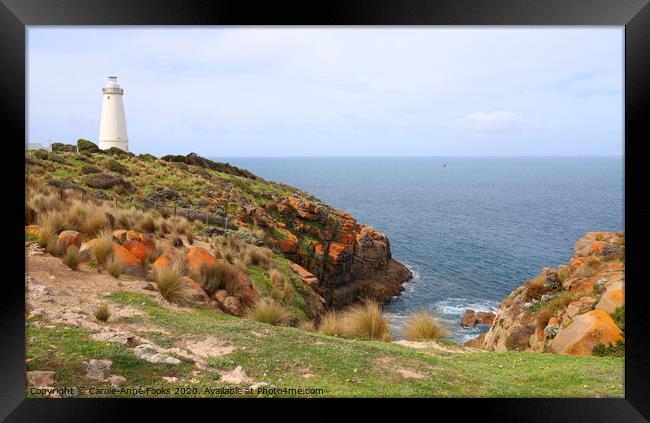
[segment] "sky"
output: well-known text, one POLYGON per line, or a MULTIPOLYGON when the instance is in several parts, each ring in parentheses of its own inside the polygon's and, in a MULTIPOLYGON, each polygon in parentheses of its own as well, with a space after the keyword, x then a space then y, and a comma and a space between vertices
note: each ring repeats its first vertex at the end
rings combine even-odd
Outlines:
POLYGON ((101 89, 109 75, 116 75, 123 90, 130 150, 136 153, 183 154, 194 152, 208 157, 275 156, 621 156, 623 152, 623 27, 134 27, 31 27, 27 35, 27 141, 48 144, 52 142, 74 143, 81 137, 97 143, 102 101, 101 89))

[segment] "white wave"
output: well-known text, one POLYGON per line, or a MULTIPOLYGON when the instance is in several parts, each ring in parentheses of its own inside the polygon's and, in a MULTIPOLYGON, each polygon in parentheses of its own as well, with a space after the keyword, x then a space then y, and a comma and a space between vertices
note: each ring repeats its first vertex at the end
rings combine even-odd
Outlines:
POLYGON ((458 298, 450 298, 434 303, 433 310, 436 314, 451 316, 449 315, 458 316, 462 316, 468 308, 477 312, 482 311, 488 311, 495 312, 498 310, 499 302, 492 300, 458 298))

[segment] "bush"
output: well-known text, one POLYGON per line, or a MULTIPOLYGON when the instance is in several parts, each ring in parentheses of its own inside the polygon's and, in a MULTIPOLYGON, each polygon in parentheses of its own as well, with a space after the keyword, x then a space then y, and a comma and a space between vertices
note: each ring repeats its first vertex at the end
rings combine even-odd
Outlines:
POLYGON ((120 177, 110 175, 102 173, 95 173, 97 174, 92 174, 86 177, 85 182, 86 185, 92 188, 103 189, 108 189, 113 187, 119 184, 123 183, 123 179, 120 177))
POLYGON ((159 292, 164 299, 171 303, 182 305, 190 305, 197 295, 196 291, 188 287, 186 283, 182 279, 182 273, 180 261, 175 261, 171 267, 163 268, 154 267, 154 271, 153 278, 159 292))
POLYGON ((387 320, 384 317, 380 306, 376 301, 370 300, 365 300, 362 304, 353 306, 344 313, 344 329, 346 335, 360 338, 386 341, 390 340, 390 334, 387 320))
POLYGON ((117 161, 113 159, 110 159, 106 164, 106 168, 111 171, 122 175, 126 175, 129 173, 126 167, 121 164, 117 161))
POLYGON ((50 147, 52 151, 71 152, 76 152, 77 147, 74 145, 70 144, 56 143, 52 143, 50 147))
POLYGON ((78 139, 77 144, 78 150, 81 154, 82 152, 89 153, 99 153, 100 151, 99 147, 95 144, 90 141, 83 139, 78 139))
POLYGON ((621 331, 625 332, 625 308, 623 305, 622 307, 618 307, 611 315, 614 321, 621 330, 621 331))
POLYGON ((112 276, 117 279, 124 272, 125 268, 125 264, 116 255, 112 255, 106 262, 105 266, 108 273, 112 276))
POLYGON ((616 343, 607 345, 607 346, 601 343, 596 345, 592 350, 592 354, 595 356, 604 357, 606 356, 623 357, 625 356, 625 344, 624 340, 622 341, 617 341, 616 343))
POLYGON ((110 311, 107 304, 103 303, 95 310, 94 314, 97 320, 103 322, 107 322, 110 317, 110 311))
POLYGON ((234 290, 234 286, 238 284, 239 272, 234 266, 222 261, 218 261, 211 265, 206 265, 201 268, 201 278, 205 292, 206 291, 210 297, 217 291, 221 289, 225 289, 230 292, 234 290))
POLYGON ((436 339, 441 337, 444 335, 444 331, 433 315, 425 311, 420 311, 410 315, 407 319, 402 330, 403 333, 407 339, 414 341, 421 339, 436 339))
POLYGON ((83 174, 91 174, 100 173, 101 171, 100 169, 92 165, 84 165, 83 167, 82 165, 81 172, 83 174))
POLYGON ((266 323, 273 325, 288 324, 292 317, 291 313, 283 306, 277 303, 267 299, 263 299, 256 303, 248 313, 248 317, 259 322, 266 323))
POLYGON ((330 311, 323 315, 321 319, 318 327, 318 331, 323 334, 331 336, 344 336, 344 324, 342 316, 340 312, 334 311, 330 311))
POLYGON ((63 262, 72 270, 76 270, 81 262, 81 257, 79 253, 79 249, 75 246, 68 246, 65 253, 63 257, 63 262))
POLYGON ((525 286, 526 288, 526 292, 524 300, 528 302, 533 299, 540 299, 541 296, 549 290, 546 284, 546 279, 545 275, 541 274, 526 282, 525 286))

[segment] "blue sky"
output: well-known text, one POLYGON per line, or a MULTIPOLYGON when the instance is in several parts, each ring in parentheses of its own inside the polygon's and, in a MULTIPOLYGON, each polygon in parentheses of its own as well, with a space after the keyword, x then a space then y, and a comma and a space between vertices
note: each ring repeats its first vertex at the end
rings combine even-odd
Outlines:
POLYGON ((256 156, 381 156, 404 155, 462 156, 524 155, 531 156, 577 155, 623 155, 623 27, 536 28, 532 27, 293 27, 29 27, 28 32, 27 140, 49 144, 50 140, 71 143, 82 137, 97 142, 101 104, 101 89, 108 75, 116 75, 123 89, 130 149, 136 153, 185 154, 192 151, 211 157, 256 156))

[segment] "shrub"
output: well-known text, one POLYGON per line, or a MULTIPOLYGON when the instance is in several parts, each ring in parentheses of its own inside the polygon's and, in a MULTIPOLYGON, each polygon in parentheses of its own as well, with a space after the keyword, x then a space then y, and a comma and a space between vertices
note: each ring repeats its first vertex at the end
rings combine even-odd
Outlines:
POLYGON ((94 312, 94 314, 97 320, 103 322, 107 322, 110 317, 110 311, 107 304, 103 302, 94 312))
POLYGON ((526 288, 526 292, 524 300, 527 302, 534 299, 539 299, 544 293, 548 292, 548 288, 546 284, 546 279, 545 275, 541 274, 526 282, 525 286, 526 288))
POLYGON ((110 175, 103 173, 97 173, 89 175, 85 178, 85 184, 91 188, 104 189, 108 189, 113 187, 119 184, 126 184, 126 182, 120 177, 110 175))
POLYGON ((106 262, 105 266, 108 273, 112 276, 117 279, 123 272, 124 274, 125 267, 124 263, 117 256, 113 254, 106 262))
POLYGON ((84 165, 83 167, 82 165, 81 172, 83 174, 89 174, 100 173, 101 171, 100 169, 92 165, 84 165))
POLYGON ((52 238, 56 238, 58 232, 60 228, 60 215, 55 212, 48 212, 43 214, 39 220, 40 230, 38 236, 38 245, 42 248, 46 248, 48 244, 52 238))
POLYGON ((234 266, 222 261, 218 261, 211 265, 204 265, 201 270, 201 279, 203 282, 203 286, 208 295, 210 296, 220 289, 227 289, 229 292, 234 291, 234 285, 238 284, 239 271, 234 266))
POLYGON ((607 345, 607 346, 601 343, 596 345, 592 350, 592 354, 595 356, 603 357, 607 356, 624 357, 625 353, 625 344, 624 340, 622 341, 617 341, 616 343, 607 345))
POLYGON ((81 262, 81 257, 79 253, 79 249, 75 246, 68 246, 65 253, 63 257, 63 262, 72 270, 76 270, 81 262))
POLYGON ((78 150, 81 154, 82 152, 95 153, 99 153, 100 151, 97 145, 93 143, 90 141, 83 139, 78 139, 77 144, 78 150))
POLYGON ((248 313, 248 317, 259 322, 266 323, 273 325, 288 324, 292 317, 292 313, 283 306, 273 301, 266 299, 258 301, 248 313))
POLYGON ((410 315, 407 319, 403 327, 402 331, 406 338, 413 341, 421 339, 436 339, 442 337, 444 334, 444 330, 439 324, 437 320, 433 315, 426 311, 420 311, 410 315))
POLYGON ((113 240, 112 233, 109 229, 105 229, 100 231, 98 235, 97 240, 92 246, 92 255, 95 261, 100 265, 104 267, 106 266, 108 260, 113 253, 113 240))
POLYGON ((614 321, 621 330, 621 331, 625 332, 625 308, 623 305, 622 307, 618 307, 611 315, 614 321))
POLYGON ((127 168, 114 159, 109 159, 106 164, 106 168, 111 171, 117 173, 124 175, 128 175, 128 171, 127 168))
POLYGON ((342 316, 340 312, 334 311, 330 311, 323 315, 321 319, 318 327, 318 331, 323 334, 331 336, 344 336, 344 324, 342 316))
POLYGON ((380 304, 373 300, 364 300, 361 304, 350 307, 344 314, 344 328, 346 335, 360 338, 378 340, 390 340, 389 324, 383 315, 380 304))
POLYGON ((159 292, 164 299, 171 303, 182 305, 189 305, 197 296, 196 291, 188 287, 186 283, 182 279, 182 273, 180 261, 175 261, 171 267, 163 268, 154 267, 153 278, 159 292))

